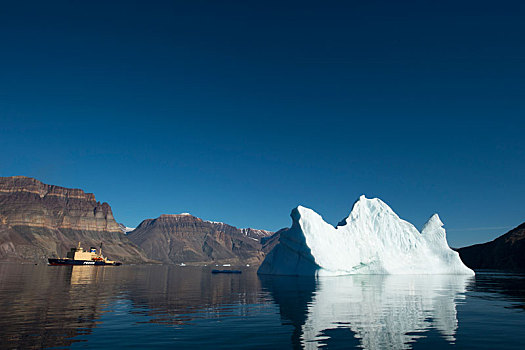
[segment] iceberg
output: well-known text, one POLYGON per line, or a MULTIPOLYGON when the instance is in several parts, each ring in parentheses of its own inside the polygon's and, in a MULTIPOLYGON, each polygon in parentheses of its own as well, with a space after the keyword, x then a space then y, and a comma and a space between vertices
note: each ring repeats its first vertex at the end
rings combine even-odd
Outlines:
POLYGON ((258 274, 331 276, 357 274, 451 274, 474 275, 474 272, 463 264, 458 253, 450 248, 446 240, 446 232, 438 215, 434 214, 428 221, 420 232, 410 223, 402 219, 385 203, 378 198, 368 199, 363 194, 354 205, 349 216, 335 227, 325 222, 322 217, 313 210, 300 206, 292 210, 292 227, 280 234, 279 242, 267 256, 258 270, 258 274))

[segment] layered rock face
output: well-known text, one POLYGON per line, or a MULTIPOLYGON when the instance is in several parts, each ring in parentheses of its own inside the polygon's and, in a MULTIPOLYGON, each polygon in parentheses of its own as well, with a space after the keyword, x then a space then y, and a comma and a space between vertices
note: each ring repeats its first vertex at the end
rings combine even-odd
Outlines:
POLYGON ((75 246, 80 242, 86 248, 93 246, 97 247, 103 242, 103 253, 112 259, 128 262, 140 262, 148 260, 145 256, 124 234, 114 218, 109 204, 97 202, 93 194, 87 193, 80 189, 71 189, 45 184, 35 179, 21 176, 0 177, 0 260, 21 261, 45 261, 50 257, 63 257, 70 248, 75 246))
POLYGON ((202 263, 259 264, 264 258, 265 254, 262 248, 261 239, 271 236, 272 232, 262 230, 246 229, 241 229, 222 223, 206 221, 189 214, 182 214, 178 215, 162 215, 158 218, 145 220, 133 231, 128 234, 129 239, 143 249, 150 258, 167 263, 202 263))
POLYGON ((525 223, 522 224, 503 235, 490 242, 484 243, 458 249, 461 258, 466 265, 473 269, 493 269, 506 270, 525 271, 525 223))

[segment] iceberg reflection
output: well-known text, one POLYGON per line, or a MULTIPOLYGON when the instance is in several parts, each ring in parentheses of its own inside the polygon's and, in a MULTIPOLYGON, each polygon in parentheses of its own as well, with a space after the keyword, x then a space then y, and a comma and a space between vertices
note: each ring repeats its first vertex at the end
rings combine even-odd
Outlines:
MULTIPOLYGON (((295 310, 303 310, 303 315, 293 315, 280 313, 282 317, 290 319, 295 328, 292 338, 295 347, 313 349, 336 342, 340 347, 344 337, 348 343, 348 336, 334 339, 330 336, 334 330, 349 330, 360 347, 367 349, 389 348, 396 349, 409 349, 417 339, 425 337, 424 331, 436 330, 446 343, 453 344, 458 326, 456 305, 458 301, 464 299, 467 286, 473 277, 460 275, 352 275, 348 276, 318 278, 305 307, 295 306, 295 310)), ((306 298, 294 298, 291 294, 287 299, 280 297, 284 293, 279 289, 284 288, 290 293, 293 278, 288 278, 285 286, 276 281, 269 283, 267 279, 263 280, 263 285, 268 288, 274 296, 280 296, 275 299, 282 311, 291 308, 281 303, 291 299, 295 303, 306 298)), ((295 290, 295 293, 304 294, 304 290, 295 290)), ((345 344, 349 347, 355 344, 345 344)))

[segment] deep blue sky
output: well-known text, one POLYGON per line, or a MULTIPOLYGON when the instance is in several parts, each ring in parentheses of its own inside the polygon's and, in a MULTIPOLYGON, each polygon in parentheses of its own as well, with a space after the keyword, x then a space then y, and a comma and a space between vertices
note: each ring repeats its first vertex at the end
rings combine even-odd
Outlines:
POLYGON ((223 221, 238 226, 275 230, 290 225, 289 211, 299 204, 313 208, 333 225, 347 215, 359 194, 382 198, 402 217, 419 227, 436 211, 444 221, 452 247, 487 241, 525 221, 525 3, 514 1, 191 1, 13 1, 0 6, 0 176, 27 175, 51 184, 81 188, 110 203, 118 221, 130 226, 164 213, 188 212, 205 219, 223 221))

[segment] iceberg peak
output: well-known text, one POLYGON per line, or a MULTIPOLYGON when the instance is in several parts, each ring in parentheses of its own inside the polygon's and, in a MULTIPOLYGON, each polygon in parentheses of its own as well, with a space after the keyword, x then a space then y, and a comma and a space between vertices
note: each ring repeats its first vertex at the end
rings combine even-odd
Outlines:
POLYGON ((367 198, 363 195, 361 195, 358 201, 355 202, 350 215, 357 212, 361 211, 367 211, 370 213, 386 213, 395 215, 397 217, 393 210, 384 202, 378 198, 367 198))
POLYGON ((423 234, 435 229, 442 228, 444 224, 443 223, 437 213, 434 213, 428 220, 424 225, 421 232, 423 234))
POLYGON ((335 227, 325 222, 321 216, 313 210, 300 206, 292 210, 292 228, 281 234, 279 243, 266 257, 259 269, 259 273, 268 274, 299 275, 390 274, 475 274, 460 261, 459 254, 451 249, 446 241, 446 234, 439 216, 435 214, 428 220, 420 233, 412 224, 402 219, 384 202, 377 198, 368 199, 363 194, 354 204, 350 215, 335 227))
POLYGON ((361 195, 358 200, 354 203, 351 211, 348 217, 343 220, 339 222, 337 226, 345 226, 349 222, 356 221, 363 217, 380 216, 382 217, 386 215, 392 216, 397 219, 400 219, 395 212, 384 202, 378 198, 368 198, 367 199, 365 195, 361 195))

